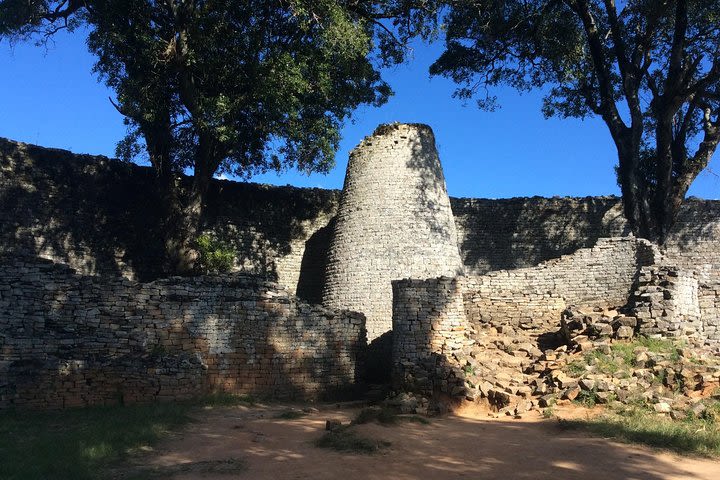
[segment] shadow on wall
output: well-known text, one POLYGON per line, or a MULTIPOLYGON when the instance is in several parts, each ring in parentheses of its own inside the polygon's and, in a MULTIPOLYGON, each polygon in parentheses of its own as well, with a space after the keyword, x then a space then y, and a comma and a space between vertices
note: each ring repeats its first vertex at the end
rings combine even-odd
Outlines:
POLYGON ((1 319, 3 361, 0 366, 0 407, 13 405, 45 408, 182 399, 220 390, 289 399, 347 396, 359 388, 366 337, 360 314, 334 312, 301 304, 269 283, 248 276, 232 275, 216 277, 172 278, 141 284, 117 278, 80 276, 69 268, 29 258, 5 263, 0 279, 8 284, 23 285, 22 289, 0 291, 0 303, 10 305, 1 319))
POLYGON ((51 257, 89 273, 105 272, 109 274, 135 276, 145 278, 154 276, 162 256, 162 243, 157 231, 158 201, 151 186, 153 182, 151 170, 99 157, 76 155, 66 151, 49 149, 0 140, 0 250, 11 253, 32 252, 42 256, 51 257))
POLYGON ((330 245, 335 226, 335 218, 333 217, 327 225, 316 230, 305 243, 301 262, 296 294, 299 298, 313 304, 321 304, 326 270, 328 262, 330 245))
POLYGON ((613 197, 560 198, 520 198, 506 199, 477 199, 455 198, 451 199, 453 211, 455 216, 463 262, 469 273, 482 275, 491 271, 534 266, 544 261, 572 253, 581 248, 592 247, 599 238, 623 236, 628 234, 619 198, 613 197))
MULTIPOLYGON (((450 243, 457 243, 457 235, 450 210, 445 216, 442 211, 445 206, 443 200, 447 198, 446 184, 440 160, 438 156, 433 131, 429 126, 421 124, 409 124, 417 129, 417 135, 411 146, 412 154, 406 165, 410 169, 415 171, 419 180, 417 201, 411 203, 413 209, 411 216, 419 221, 423 221, 438 240, 440 244, 450 243), (439 222, 445 218, 450 222, 439 222)), ((397 128, 392 123, 378 128, 373 135, 382 135, 385 129, 397 128)))
POLYGON ((365 382, 372 384, 389 384, 392 380, 392 361, 393 339, 393 331, 391 330, 381 335, 370 342, 367 349, 367 358, 365 364, 365 382))
MULTIPOLYGON (((0 239, 0 253, 30 253, 59 261, 88 274, 120 275, 145 281, 163 276, 163 243, 160 225, 160 202, 156 192, 152 169, 101 157, 74 154, 65 150, 49 149, 0 139, 0 239)), ((304 243, 315 230, 327 223, 336 210, 339 191, 278 187, 214 180, 209 189, 202 229, 216 231, 222 240, 236 247, 242 269, 274 279, 286 274, 296 283, 304 243), (277 264, 290 256, 282 267, 277 264)), ((184 184, 189 185, 190 177, 184 177, 184 184)))
POLYGON ((670 248, 674 247, 689 253, 700 243, 707 242, 717 242, 720 235, 720 202, 712 202, 695 198, 689 198, 683 203, 676 222, 667 241, 666 246, 670 248))
POLYGON ((317 264, 322 260, 319 256, 327 253, 328 245, 321 245, 323 233, 311 240, 316 231, 325 227, 335 214, 339 197, 339 191, 318 189, 304 189, 292 187, 275 187, 218 180, 213 182, 213 188, 209 191, 204 221, 205 228, 212 230, 224 241, 234 246, 239 255, 237 259, 242 271, 259 274, 298 290, 302 287, 304 300, 314 300, 316 285, 322 281, 322 275, 317 278, 318 273, 324 273, 324 266, 317 264), (317 252, 305 260, 303 251, 306 247, 306 242, 311 243, 317 252))
POLYGON ((392 281, 393 295, 392 381, 394 387, 407 391, 438 397, 443 394, 452 396, 465 397, 465 375, 457 359, 454 355, 473 342, 467 338, 467 323, 463 298, 463 277, 450 278, 443 277, 426 280, 408 280, 392 281))

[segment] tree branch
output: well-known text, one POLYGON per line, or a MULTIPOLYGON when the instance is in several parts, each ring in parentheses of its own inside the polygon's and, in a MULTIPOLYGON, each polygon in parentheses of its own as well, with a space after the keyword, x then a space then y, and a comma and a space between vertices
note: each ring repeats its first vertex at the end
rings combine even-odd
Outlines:
POLYGON ((587 0, 565 0, 569 7, 576 12, 582 22, 589 44, 591 57, 598 80, 600 97, 600 106, 602 110, 602 116, 609 128, 616 143, 620 141, 628 129, 619 114, 614 99, 614 90, 610 78, 610 74, 600 35, 594 18, 590 10, 587 0))

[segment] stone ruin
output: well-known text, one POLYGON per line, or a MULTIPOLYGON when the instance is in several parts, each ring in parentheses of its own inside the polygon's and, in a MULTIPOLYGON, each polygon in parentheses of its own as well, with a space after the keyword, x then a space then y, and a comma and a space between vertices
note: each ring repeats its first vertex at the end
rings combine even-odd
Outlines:
POLYGON ((322 303, 330 308, 355 310, 366 314, 368 338, 371 341, 392 329, 392 298, 391 281, 402 278, 426 278, 458 275, 462 270, 454 221, 432 130, 427 125, 407 124, 392 124, 379 127, 372 135, 366 138, 351 152, 338 212, 330 245, 322 303))
MULTIPOLYGON (((352 152, 342 193, 245 186, 220 181, 211 189, 208 228, 231 239, 239 252, 238 271, 219 277, 162 278, 147 282, 129 279, 149 272, 156 261, 138 241, 149 222, 135 220, 146 207, 142 185, 149 180, 148 171, 135 167, 0 141, 0 300, 0 406, 67 406, 182 398, 219 390, 284 398, 317 398, 349 391, 366 382, 367 342, 389 334, 391 354, 380 367, 392 373, 394 387, 426 399, 439 393, 459 399, 485 399, 505 413, 516 413, 580 395, 587 386, 599 399, 609 391, 618 396, 646 387, 646 379, 569 378, 561 372, 575 351, 607 350, 611 341, 642 335, 685 339, 697 351, 717 359, 720 345, 720 203, 689 201, 665 249, 627 234, 615 199, 517 199, 503 200, 449 199, 432 131, 428 126, 395 124, 380 127, 352 152), (76 188, 54 182, 54 178, 75 178, 91 188, 76 188), (249 208, 225 213, 218 206, 245 202, 249 208), (63 156, 62 163, 41 157, 63 156)), ((718 383, 720 367, 697 362, 673 373, 665 359, 645 357, 640 363, 662 368, 662 375, 702 390, 718 383)), ((420 400, 415 407, 427 408, 427 400, 420 400)))

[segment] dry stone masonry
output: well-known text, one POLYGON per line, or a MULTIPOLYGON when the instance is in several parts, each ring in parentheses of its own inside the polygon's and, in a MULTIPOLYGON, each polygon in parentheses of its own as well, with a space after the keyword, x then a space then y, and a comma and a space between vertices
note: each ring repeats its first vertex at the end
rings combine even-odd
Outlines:
MULTIPOLYGON (((153 169, 98 156, 82 155, 0 139, 0 253, 34 255, 68 265, 83 274, 117 276, 144 281, 165 277, 162 262, 162 240, 158 227, 160 202, 155 196, 153 169)), ((328 224, 335 214, 340 191, 282 187, 212 180, 203 219, 203 229, 213 233, 237 251, 236 271, 266 276, 313 303, 319 303, 329 240, 328 224)), ((188 187, 190 179, 182 176, 179 180, 181 187, 188 187)))
MULTIPOLYGON (((156 233, 158 203, 152 196, 153 169, 97 156, 83 155, 0 139, 0 252, 36 255, 69 265, 83 274, 123 276, 144 281, 162 277, 161 240, 156 233)), ((211 184, 203 225, 238 250, 237 270, 265 275, 312 303, 320 303, 332 229, 340 197, 340 191, 281 187, 215 180, 211 184)), ((468 275, 483 275, 492 271, 525 268, 595 245, 599 238, 625 236, 627 231, 618 197, 552 198, 529 197, 506 199, 451 198, 461 258, 468 275)), ((664 252, 670 264, 700 274, 700 302, 714 303, 713 285, 720 285, 720 202, 689 198, 684 205, 664 252)))
POLYGON ((463 277, 452 278, 442 277, 437 279, 419 280, 406 279, 393 282, 393 371, 392 375, 395 388, 429 394, 436 390, 455 395, 465 395, 464 380, 460 364, 452 361, 455 354, 474 343, 469 336, 471 328, 466 318, 463 300, 464 284, 463 277))
POLYGON ((468 276, 465 292, 468 318, 471 322, 491 324, 495 326, 505 325, 514 328, 531 328, 543 323, 555 327, 562 311, 569 305, 602 305, 613 307, 625 305, 641 266, 654 264, 660 254, 656 247, 644 240, 631 237, 601 239, 593 248, 579 250, 573 254, 548 261, 534 267, 505 271, 491 272, 484 276, 468 276))
POLYGON ((424 278, 457 275, 461 269, 455 226, 432 130, 426 125, 394 124, 380 127, 351 152, 342 196, 330 248, 323 301, 326 306, 361 311, 366 315, 369 340, 373 340, 392 328, 392 298, 391 281, 404 278, 424 278))
POLYGON ((667 379, 664 395, 680 384, 704 391, 718 384, 720 365, 712 362, 720 348, 720 202, 688 199, 663 250, 629 235, 616 197, 479 199, 449 199, 431 128, 424 125, 396 124, 381 126, 352 151, 343 192, 214 181, 210 189, 202 228, 236 249, 235 274, 165 279, 151 168, 0 139, 0 406, 48 407, 178 399, 220 390, 292 398, 314 398, 352 388, 364 374, 367 355, 392 350, 392 376, 396 387, 425 395, 440 392, 455 398, 486 398, 504 412, 514 414, 587 393, 602 399, 645 394, 654 380, 667 379), (602 376, 591 368, 577 379, 562 371, 588 350, 614 356, 610 342, 632 338, 638 334, 683 338, 700 353, 681 358, 680 367, 670 365, 672 353, 655 356, 641 351, 635 360, 649 369, 629 381, 602 376), (393 344, 366 342, 382 336, 393 344))
POLYGON ((174 277, 145 284, 114 277, 79 276, 70 268, 34 258, 3 258, 0 281, 0 406, 58 407, 187 398, 215 391, 247 393, 278 398, 316 398, 352 388, 361 372, 366 337, 363 314, 330 310, 299 302, 278 284, 243 275, 185 278, 174 277))
POLYGON ((638 332, 645 335, 654 335, 701 338, 720 341, 716 334, 717 326, 717 321, 710 320, 706 330, 701 313, 698 294, 699 290, 699 282, 691 272, 687 272, 671 267, 654 265, 642 268, 637 283, 637 289, 630 298, 631 313, 637 320, 638 332))

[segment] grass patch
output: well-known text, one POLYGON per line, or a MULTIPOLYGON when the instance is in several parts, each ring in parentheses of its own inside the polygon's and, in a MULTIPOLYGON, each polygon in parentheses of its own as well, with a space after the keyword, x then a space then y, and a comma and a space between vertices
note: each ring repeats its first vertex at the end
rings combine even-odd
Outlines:
POLYGON ((561 428, 580 429, 585 430, 594 434, 633 443, 639 443, 655 447, 662 448, 685 454, 694 454, 713 457, 720 457, 720 425, 717 421, 715 415, 720 412, 720 401, 715 405, 710 405, 706 413, 700 419, 690 415, 684 420, 676 420, 659 416, 645 409, 637 408, 630 408, 616 413, 604 415, 588 420, 559 420, 561 428))
POLYGON ((143 406, 109 407, 97 407, 46 412, 14 411, 0 413, 0 479, 85 479, 104 478, 99 470, 109 465, 117 463, 127 458, 129 454, 154 444, 167 432, 189 422, 190 404, 163 403, 143 406))
POLYGON ((218 392, 206 396, 196 401, 198 403, 203 406, 213 407, 216 406, 220 407, 229 406, 245 405, 252 406, 256 405, 257 401, 255 397, 245 394, 235 394, 223 392, 218 392))
POLYGON ((286 410, 276 415, 275 418, 280 419, 284 419, 289 420, 298 419, 303 417, 307 414, 303 412, 298 410, 286 410))
POLYGON ((352 422, 354 424, 364 424, 376 421, 383 424, 395 424, 398 420, 398 414, 394 409, 388 408, 369 407, 361 410, 352 422))
POLYGON ((586 373, 586 366, 595 366, 595 373, 600 373, 608 375, 613 375, 619 372, 631 369, 634 365, 636 355, 634 351, 639 347, 647 348, 647 352, 665 355, 669 361, 677 362, 680 358, 678 348, 684 346, 683 342, 670 339, 666 339, 642 337, 638 337, 630 342, 616 342, 611 345, 609 355, 599 350, 593 350, 584 354, 581 359, 577 359, 571 362, 565 367, 565 372, 574 377, 579 377, 586 373))
POLYGON ((386 407, 382 408, 374 407, 369 407, 361 410, 352 422, 352 424, 364 424, 376 421, 381 424, 386 425, 396 424, 402 421, 424 424, 430 424, 429 420, 418 415, 400 415, 395 409, 386 407))
POLYGON ((104 478, 102 471, 125 460, 133 453, 154 445, 168 432, 180 428, 191 421, 191 413, 201 407, 216 407, 253 404, 254 400, 249 396, 220 393, 190 401, 161 403, 141 405, 76 408, 57 411, 0 411, 0 478, 9 480, 58 479, 78 480, 104 478))
POLYGON ((675 362, 679 361, 680 357, 678 348, 684 346, 685 342, 664 338, 653 338, 641 336, 635 339, 631 342, 625 343, 616 342, 611 345, 612 352, 617 356, 619 356, 626 365, 632 365, 635 357, 634 350, 638 347, 646 347, 650 353, 662 354, 667 356, 668 360, 675 362))
POLYGON ((336 451, 369 454, 377 453, 381 449, 389 447, 392 443, 385 441, 380 441, 361 436, 354 431, 351 426, 347 426, 338 428, 325 434, 315 442, 316 447, 331 449, 336 451))
POLYGON ((586 373, 586 367, 587 363, 582 360, 575 360, 568 364, 566 368, 566 372, 573 377, 579 377, 586 373))

